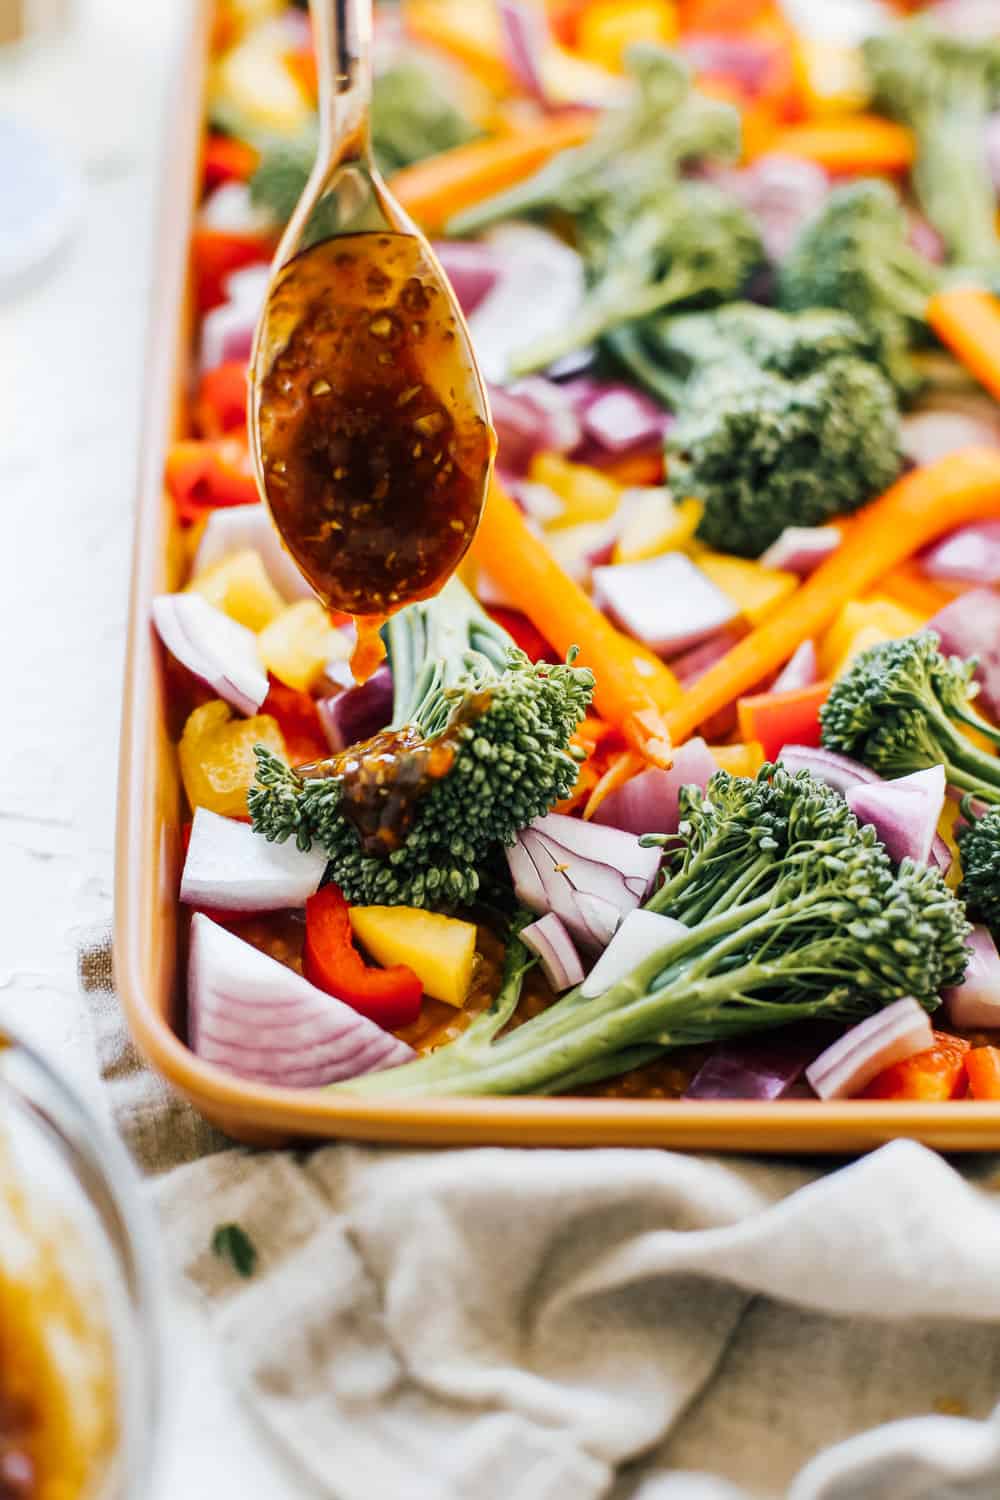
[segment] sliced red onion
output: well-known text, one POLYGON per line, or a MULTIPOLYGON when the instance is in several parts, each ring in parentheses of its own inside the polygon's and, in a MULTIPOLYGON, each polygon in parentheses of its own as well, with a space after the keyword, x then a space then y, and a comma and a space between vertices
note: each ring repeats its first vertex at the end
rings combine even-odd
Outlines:
POLYGON ((550 813, 519 833, 517 843, 506 851, 516 894, 523 905, 540 916, 554 910, 576 941, 589 950, 606 946, 625 915, 646 897, 656 877, 660 856, 656 849, 644 849, 636 838, 618 830, 550 813))
POLYGON ((843 534, 836 525, 819 527, 786 527, 775 541, 765 551, 758 560, 762 566, 792 572, 801 577, 807 576, 840 546, 843 534))
POLYGON ((692 785, 704 788, 719 766, 703 738, 687 740, 675 750, 673 763, 669 769, 648 768, 609 793, 595 812, 593 821, 638 836, 648 833, 672 834, 677 832, 679 796, 681 786, 692 785))
POLYGON ((543 75, 543 63, 548 39, 546 32, 543 12, 522 0, 498 0, 497 11, 504 57, 515 81, 524 92, 543 104, 549 102, 543 75))
POLYGON ((941 407, 916 412, 903 417, 900 424, 901 446, 904 455, 918 465, 931 464, 967 446, 1000 446, 1000 425, 994 412, 980 408, 977 401, 974 411, 941 407))
POLYGON ((783 1097, 802 1075, 808 1063, 815 1057, 817 1043, 806 1039, 778 1037, 758 1042, 726 1043, 718 1045, 693 1078, 684 1095, 685 1099, 726 1100, 773 1100, 783 1097))
POLYGON ((178 661, 226 702, 243 714, 252 715, 259 709, 268 693, 268 678, 259 656, 256 637, 251 631, 217 609, 197 592, 159 595, 152 601, 153 622, 164 645, 178 661))
POLYGON ((570 933, 560 918, 554 912, 550 912, 525 928, 520 933, 521 940, 529 950, 538 957, 547 980, 554 991, 560 993, 581 983, 584 976, 584 970, 570 933))
POLYGON ((502 477, 502 483, 528 517, 540 526, 545 527, 562 515, 565 509, 565 504, 561 497, 547 485, 524 479, 507 477, 502 477))
POLYGON ((923 865, 929 861, 939 819, 944 806, 946 783, 944 767, 937 765, 896 779, 849 787, 845 794, 846 802, 861 824, 872 824, 892 859, 898 863, 906 856, 923 865))
POLYGON ((672 551, 644 561, 594 569, 593 580, 595 598, 622 629, 664 656, 700 642, 734 621, 740 612, 736 602, 723 592, 683 553, 672 551))
POLYGON ((195 812, 180 888, 180 900, 185 904, 228 911, 259 912, 301 907, 318 889, 326 869, 327 857, 321 850, 300 851, 294 842, 270 843, 245 823, 198 807, 195 812))
POLYGON ((517 475, 525 474, 533 456, 544 451, 567 453, 578 445, 581 433, 579 422, 562 388, 539 377, 532 377, 510 387, 490 386, 491 413, 498 438, 498 457, 505 471, 517 475))
POLYGON ((741 638, 742 632, 732 627, 723 630, 676 656, 671 656, 669 660, 670 668, 683 688, 689 688, 718 661, 728 654, 741 638))
POLYGON ((255 206, 251 199, 248 184, 236 181, 226 181, 217 186, 204 201, 199 212, 199 227, 223 233, 240 234, 268 234, 274 227, 274 221, 270 213, 255 206))
POLYGON ((794 690, 811 686, 819 680, 817 657, 814 643, 810 638, 800 644, 772 685, 771 691, 775 693, 794 690))
POLYGON ((788 744, 783 746, 778 756, 778 762, 791 774, 806 770, 840 793, 845 794, 849 788, 856 786, 860 783, 879 784, 883 779, 863 764, 848 757, 824 748, 788 744))
POLYGON ((945 840, 939 834, 935 833, 928 862, 940 871, 943 876, 948 874, 954 861, 952 852, 945 840))
POLYGON ((433 248, 456 296, 463 313, 467 317, 476 309, 497 283, 501 274, 502 267, 499 257, 489 244, 481 241, 440 240, 433 242, 433 248))
POLYGON ((282 596, 290 602, 314 597, 313 591, 282 543, 266 506, 258 503, 215 509, 209 513, 192 566, 192 572, 195 577, 228 557, 249 547, 257 551, 271 580, 282 596))
POLYGON ((988 586, 1000 583, 1000 521, 987 520, 962 527, 941 539, 924 553, 921 560, 922 569, 929 577, 949 579, 977 585, 988 586))
POLYGON ((966 944, 970 954, 969 963, 963 983, 942 992, 942 999, 952 1024, 963 1029, 988 1028, 1000 1028, 1000 956, 989 930, 983 925, 973 927, 966 944))
POLYGON ((389 665, 381 665, 364 684, 349 686, 346 691, 318 701, 317 706, 321 723, 332 750, 337 752, 371 737, 388 724, 392 716, 393 690, 392 674, 389 665))
POLYGON ((534 342, 561 330, 574 315, 585 293, 583 261, 577 252, 547 230, 519 221, 511 221, 492 230, 486 240, 502 262, 503 270, 498 281, 469 318, 470 332, 485 379, 499 385, 507 379, 511 357, 534 342))
POLYGON ((816 1093, 823 1100, 839 1099, 858 1094, 871 1080, 888 1067, 933 1046, 933 1035, 929 1017, 914 998, 905 997, 862 1021, 824 1051, 806 1070, 806 1077, 816 1093))
POLYGON ((235 1075, 279 1087, 319 1087, 412 1060, 415 1054, 407 1045, 336 998, 316 988, 297 973, 228 931, 200 912, 192 918, 188 980, 189 1028, 192 1049, 199 1057, 235 1075))
POLYGON ((907 215, 907 241, 909 245, 932 264, 943 264, 947 258, 947 249, 943 238, 926 217, 911 208, 907 215))
POLYGON ((584 435, 606 452, 616 456, 638 448, 655 447, 660 444, 674 421, 672 414, 664 410, 652 397, 621 382, 601 382, 584 377, 563 387, 572 400, 581 420, 584 435))
POLYGON ((580 992, 585 999, 597 997, 625 978, 639 965, 670 946, 690 931, 685 925, 674 918, 658 913, 634 909, 626 915, 616 933, 582 984, 580 992))
POLYGON ((1000 595, 989 589, 974 589, 953 600, 926 623, 928 628, 938 633, 942 653, 978 658, 975 679, 979 686, 978 703, 993 717, 1000 717, 1000 595))
POLYGON ((768 259, 775 264, 780 263, 788 253, 805 223, 813 218, 825 201, 830 185, 827 175, 817 164, 798 157, 771 153, 759 157, 752 165, 732 173, 730 178, 733 193, 756 219, 768 259))

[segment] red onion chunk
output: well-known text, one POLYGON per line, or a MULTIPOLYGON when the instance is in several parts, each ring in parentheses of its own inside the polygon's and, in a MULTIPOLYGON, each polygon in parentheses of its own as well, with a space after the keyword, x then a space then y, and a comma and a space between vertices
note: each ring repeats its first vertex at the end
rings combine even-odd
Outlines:
POLYGON ((802 1075, 807 1065, 815 1056, 817 1043, 806 1039, 781 1037, 759 1042, 727 1043, 718 1045, 693 1078, 684 1095, 685 1099, 724 1100, 774 1100, 783 1097, 802 1075))
POLYGON ((302 907, 318 889, 326 868, 327 858, 322 850, 300 851, 294 842, 270 843, 241 820, 224 817, 203 808, 196 808, 180 886, 180 900, 186 904, 229 911, 260 912, 302 907))
POLYGON ((258 503, 215 509, 209 513, 192 566, 192 573, 196 576, 233 554, 251 547, 258 552, 269 576, 282 597, 290 602, 314 597, 313 591, 283 545, 266 506, 258 503))
POLYGON ((250 715, 258 710, 268 694, 268 678, 260 659, 256 638, 252 632, 217 609, 197 593, 157 595, 152 604, 153 621, 163 644, 182 665, 226 702, 243 714, 250 715))
POLYGON ((961 1028, 1000 1028, 1000 960, 994 940, 986 926, 973 926, 966 945, 971 955, 963 984, 942 991, 942 999, 952 1024, 961 1028))
POLYGON ((929 1017, 914 998, 905 997, 874 1014, 852 1028, 823 1052, 806 1070, 806 1077, 817 1095, 824 1100, 844 1098, 858 1094, 876 1076, 890 1066, 933 1046, 933 1035, 929 1017))
POLYGON ((585 293, 583 263, 578 252, 544 229, 519 221, 510 221, 492 230, 485 241, 497 255, 502 267, 500 277, 469 318, 469 328, 484 377, 495 385, 506 382, 513 356, 542 338, 562 330, 575 313, 585 293))
POLYGON ((809 687, 819 680, 817 656, 814 643, 810 638, 802 642, 773 683, 771 691, 776 693, 809 687))
POLYGON ((726 77, 751 92, 757 92, 765 88, 772 71, 775 58, 775 44, 767 39, 718 33, 686 36, 680 50, 696 73, 726 77))
POLYGON ((778 763, 793 774, 805 769, 835 790, 843 794, 860 783, 875 785, 881 782, 882 778, 861 763, 841 754, 819 747, 790 744, 783 746, 778 756, 778 763))
POLYGON ((916 412, 903 417, 900 424, 901 446, 904 455, 918 465, 931 464, 967 446, 984 446, 997 447, 1000 443, 1000 428, 995 413, 986 408, 980 408, 977 403, 976 410, 962 410, 942 407, 916 412))
POLYGON ((676 749, 672 766, 666 770, 650 768, 639 773, 607 795, 596 811, 593 821, 620 829, 627 833, 640 836, 647 833, 672 834, 677 832, 680 788, 686 784, 706 788, 710 777, 720 768, 703 738, 698 737, 687 741, 676 749))
POLYGON ((911 209, 907 216, 907 242, 915 250, 933 264, 943 264, 947 257, 947 249, 943 238, 930 222, 921 214, 911 209))
POLYGON ((1000 717, 1000 595, 988 589, 975 589, 960 596, 946 606, 927 622, 927 627, 938 633, 942 653, 978 658, 975 679, 980 689, 977 701, 991 717, 1000 717))
POLYGON ((659 653, 667 655, 704 640, 735 620, 740 612, 734 600, 720 590, 684 553, 672 552, 638 562, 594 569, 593 580, 595 599, 624 630, 659 653))
POLYGON ((583 966, 570 934, 562 920, 553 912, 549 912, 537 921, 524 928, 519 936, 527 948, 538 957, 545 976, 554 992, 560 993, 580 983, 584 976, 583 966))
POLYGON ((924 572, 930 577, 951 579, 971 584, 987 586, 1000 583, 1000 521, 984 521, 959 528, 942 539, 924 553, 921 560, 924 572))
POLYGON ((365 1017, 199 912, 192 918, 188 980, 189 1028, 192 1049, 200 1058, 238 1076, 280 1087, 319 1087, 411 1060, 414 1050, 365 1017))
POLYGON ((670 667, 682 687, 687 688, 692 685, 731 650, 741 638, 742 631, 732 628, 727 628, 683 652, 670 658, 670 667))
POLYGON ((953 854, 947 843, 939 834, 935 833, 928 862, 937 868, 942 875, 947 875, 953 863, 953 854))
POLYGON ((842 540, 842 533, 836 525, 818 527, 786 527, 759 559, 761 566, 793 572, 801 577, 807 576, 839 547, 842 540))
POLYGON ((542 12, 535 6, 520 0, 498 0, 497 11, 504 56, 511 74, 523 91, 543 104, 549 102, 543 75, 543 60, 548 40, 542 12))
POLYGON ((674 419, 650 396, 622 383, 586 382, 591 388, 582 400, 579 388, 584 382, 574 382, 575 389, 569 388, 578 404, 584 435, 608 453, 616 456, 638 448, 655 447, 661 443, 674 419))
POLYGON ((938 765, 892 780, 849 787, 845 794, 848 806, 862 824, 872 824, 892 859, 897 862, 907 857, 923 865, 929 861, 939 819, 944 806, 946 783, 944 767, 938 765))
POLYGON ((369 738, 387 725, 392 717, 393 685, 391 670, 387 664, 379 667, 365 683, 350 687, 344 692, 318 701, 317 705, 321 722, 332 750, 338 752, 369 738))
POLYGON ((772 153, 761 156, 751 165, 734 174, 733 192, 756 219, 768 260, 777 265, 788 254, 801 229, 821 208, 829 190, 829 179, 821 167, 802 158, 772 153))
POLYGON ((562 388, 540 377, 530 377, 509 387, 491 386, 489 391, 492 417, 498 438, 498 456, 506 472, 517 475, 525 473, 533 456, 543 451, 565 453, 576 447, 580 440, 581 431, 578 419, 562 388))
POLYGON ((199 361, 202 371, 211 370, 224 363, 236 360, 249 361, 258 314, 257 310, 231 302, 225 302, 207 311, 202 322, 199 361))
POLYGON ((487 243, 479 241, 439 240, 432 245, 463 312, 468 317, 493 288, 501 273, 501 264, 497 255, 487 243))
POLYGON ((690 931, 683 923, 667 915, 636 909, 627 914, 616 933, 584 981, 580 993, 586 998, 597 997, 628 976, 638 965, 669 949, 679 939, 690 931))

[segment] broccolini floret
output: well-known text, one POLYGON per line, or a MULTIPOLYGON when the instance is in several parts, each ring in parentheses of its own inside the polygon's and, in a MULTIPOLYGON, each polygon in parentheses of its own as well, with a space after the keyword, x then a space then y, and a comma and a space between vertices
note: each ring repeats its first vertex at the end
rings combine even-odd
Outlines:
POLYGON ((862 180, 834 189, 817 216, 805 226, 779 270, 779 303, 789 311, 813 307, 842 309, 873 335, 880 365, 903 397, 917 392, 922 380, 910 354, 914 345, 926 339, 925 311, 927 302, 941 282, 941 272, 908 244, 904 210, 892 187, 878 180, 862 180))
POLYGON ((915 635, 878 644, 860 654, 849 670, 835 682, 820 712, 823 745, 855 757, 880 774, 893 779, 937 764, 943 765, 949 783, 989 803, 1000 803, 1000 761, 975 746, 961 731, 961 727, 973 729, 1000 745, 1000 732, 973 712, 975 661, 941 655, 937 633, 927 630, 915 635))
POLYGON ((963 879, 958 892, 972 918, 987 925, 995 934, 1000 933, 1000 809, 991 809, 977 816, 973 808, 974 798, 968 793, 962 804, 963 822, 957 823, 955 831, 961 860, 963 879))
POLYGON ((703 158, 734 160, 740 151, 740 121, 738 112, 727 104, 709 98, 692 88, 690 69, 682 59, 658 45, 642 43, 629 48, 625 63, 636 87, 626 104, 606 110, 592 137, 586 143, 560 152, 528 179, 454 216, 448 223, 448 233, 460 236, 477 233, 502 219, 558 211, 575 216, 586 214, 627 187, 632 195, 655 192, 673 182, 683 162, 703 158))
POLYGON ((987 156, 987 121, 1000 102, 1000 41, 963 38, 935 30, 924 18, 915 18, 865 40, 862 53, 873 87, 876 106, 914 131, 917 151, 911 179, 924 213, 943 238, 952 257, 970 267, 996 267, 1000 254, 995 222, 997 204, 987 156))
MULTIPOLYGON (((418 797, 398 847, 369 853, 344 808, 343 776, 335 760, 330 775, 303 778, 265 750, 258 749, 258 779, 248 798, 254 828, 273 842, 294 836, 301 849, 317 844, 330 858, 330 874, 351 903, 455 908, 475 900, 483 871, 500 845, 512 843, 518 831, 571 791, 579 766, 568 748, 571 735, 587 711, 593 686, 593 674, 572 664, 533 664, 454 578, 436 599, 410 606, 391 620, 387 632, 394 680, 394 729, 413 725, 423 741, 433 743, 445 732, 454 757, 445 774, 431 781, 418 797)), ((395 791, 391 782, 384 787, 387 800, 395 791)))
POLYGON ((515 1030, 500 1034, 516 1003, 524 956, 515 937, 505 984, 493 1010, 470 1026, 457 1041, 414 1063, 337 1087, 357 1094, 388 1096, 556 1092, 579 1086, 678 1046, 731 1038, 811 1018, 849 1022, 909 994, 933 1010, 941 988, 961 982, 968 959, 964 913, 937 870, 903 859, 897 872, 872 827, 860 827, 841 797, 805 771, 793 776, 779 767, 765 766, 754 780, 716 773, 707 789, 683 788, 679 834, 663 840, 665 877, 646 908, 679 918, 689 928, 599 996, 587 999, 575 990, 515 1030))
POLYGON ((513 360, 514 371, 521 374, 546 367, 560 358, 599 339, 609 329, 683 303, 721 301, 738 296, 755 269, 763 263, 764 253, 757 226, 750 213, 735 199, 709 183, 686 182, 635 203, 627 195, 607 203, 601 215, 593 215, 584 240, 584 253, 592 286, 568 326, 529 347, 513 360))

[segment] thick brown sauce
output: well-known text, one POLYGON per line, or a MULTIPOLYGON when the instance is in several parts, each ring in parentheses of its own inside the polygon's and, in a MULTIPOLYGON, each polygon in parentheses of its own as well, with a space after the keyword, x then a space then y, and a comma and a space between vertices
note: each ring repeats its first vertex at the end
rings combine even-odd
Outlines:
POLYGON ((266 336, 259 355, 258 425, 268 501, 282 535, 305 575, 328 608, 360 617, 359 652, 371 666, 373 632, 385 617, 409 602, 433 595, 456 568, 472 539, 481 512, 494 439, 452 306, 414 237, 391 233, 366 233, 336 238, 301 252, 282 272, 270 300, 266 336))

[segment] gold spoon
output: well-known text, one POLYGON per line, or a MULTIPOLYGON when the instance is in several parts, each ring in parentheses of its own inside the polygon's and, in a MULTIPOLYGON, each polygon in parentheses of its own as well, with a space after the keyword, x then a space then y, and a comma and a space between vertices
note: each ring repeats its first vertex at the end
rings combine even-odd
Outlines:
POLYGON ((373 164, 370 136, 372 0, 311 0, 319 73, 319 148, 312 174, 278 247, 251 357, 248 392, 251 444, 258 487, 292 556, 328 608, 366 619, 369 641, 382 619, 409 602, 435 593, 459 564, 474 535, 484 505, 495 445, 486 392, 457 300, 426 239, 394 199, 373 164))

